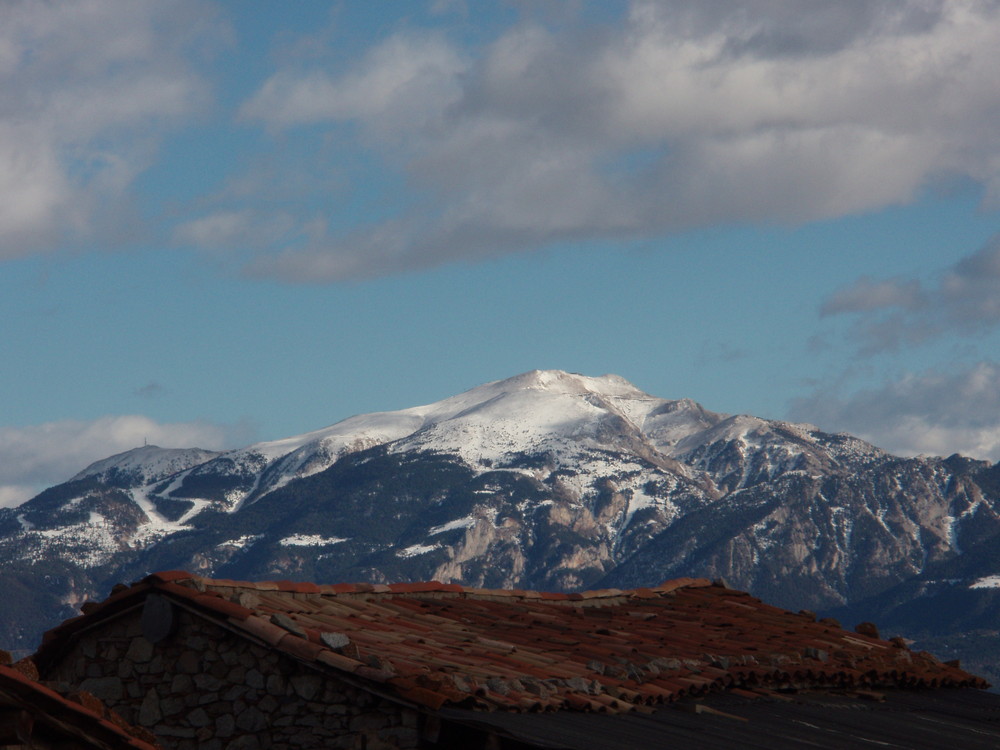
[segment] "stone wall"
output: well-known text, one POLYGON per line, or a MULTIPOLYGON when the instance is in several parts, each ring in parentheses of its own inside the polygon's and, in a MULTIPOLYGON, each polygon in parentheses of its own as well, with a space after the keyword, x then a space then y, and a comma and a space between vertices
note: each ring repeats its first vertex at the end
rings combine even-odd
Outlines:
POLYGON ((201 617, 177 608, 177 632, 155 645, 143 637, 139 609, 82 634, 72 651, 44 675, 44 679, 61 681, 96 695, 130 722, 153 731, 165 747, 181 750, 287 750, 307 748, 354 748, 366 750, 419 747, 417 712, 359 689, 331 675, 314 670, 279 653, 249 641, 201 617))

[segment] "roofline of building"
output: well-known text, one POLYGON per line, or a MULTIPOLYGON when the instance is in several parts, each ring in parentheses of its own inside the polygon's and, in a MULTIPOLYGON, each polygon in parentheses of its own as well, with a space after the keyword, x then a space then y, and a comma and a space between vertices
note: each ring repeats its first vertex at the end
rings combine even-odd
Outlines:
MULTIPOLYGON (((86 631, 134 610, 151 594, 159 594, 178 607, 208 619, 243 638, 275 650, 315 670, 326 672, 372 693, 401 704, 435 710, 444 705, 490 709, 490 705, 478 696, 447 685, 431 691, 407 676, 400 676, 363 661, 359 655, 328 647, 318 631, 296 626, 294 622, 278 613, 268 616, 250 608, 255 605, 242 599, 244 594, 276 592, 302 599, 317 597, 375 601, 396 597, 424 599, 465 599, 524 603, 530 607, 547 606, 584 608, 622 605, 678 596, 685 590, 723 587, 726 596, 754 598, 707 579, 681 578, 654 587, 630 590, 610 589, 581 593, 555 594, 518 590, 478 589, 436 582, 389 584, 343 584, 325 585, 287 581, 251 582, 204 578, 182 570, 153 573, 130 587, 116 586, 111 596, 102 603, 85 602, 82 614, 47 632, 35 657, 43 673, 60 660, 86 631)), ((708 667, 697 679, 680 681, 671 691, 655 691, 645 698, 660 702, 748 681, 757 684, 850 680, 849 671, 817 659, 815 666, 793 668, 751 666, 733 667, 733 671, 708 667)), ((937 665, 934 676, 897 669, 881 674, 858 672, 857 680, 904 687, 989 686, 985 681, 961 670, 957 665, 944 665, 927 655, 937 665)), ((584 710, 611 711, 633 710, 642 696, 636 691, 634 699, 612 699, 611 706, 577 695, 562 696, 557 705, 542 700, 529 701, 521 710, 547 710, 578 706, 584 710)), ((895 649, 906 648, 902 642, 884 642, 875 635, 847 633, 834 621, 823 620, 816 624, 825 632, 839 632, 838 637, 866 648, 895 649)), ((802 617, 815 624, 815 615, 805 612, 797 614, 765 605, 783 617, 802 617)))
POLYGON ((110 747, 122 747, 123 742, 136 750, 157 750, 158 746, 133 735, 136 728, 128 725, 112 712, 107 710, 98 699, 86 692, 79 692, 65 696, 33 679, 16 668, 0 665, 0 695, 5 695, 11 700, 24 702, 25 707, 41 713, 43 722, 68 735, 76 737, 88 737, 110 747))

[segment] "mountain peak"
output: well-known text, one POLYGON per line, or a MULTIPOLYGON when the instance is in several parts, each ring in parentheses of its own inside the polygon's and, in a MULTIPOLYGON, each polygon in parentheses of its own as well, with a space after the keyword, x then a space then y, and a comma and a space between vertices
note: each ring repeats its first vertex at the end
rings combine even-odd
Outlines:
POLYGON ((493 382, 472 390, 476 391, 483 387, 507 392, 528 389, 540 389, 556 393, 571 395, 583 395, 588 393, 621 398, 653 398, 622 377, 611 373, 595 377, 560 370, 533 370, 499 381, 493 382))
POLYGON ((107 480, 112 473, 123 477, 128 476, 141 483, 152 481, 184 470, 205 462, 219 455, 218 452, 195 448, 183 449, 167 449, 154 445, 143 445, 92 463, 69 481, 76 481, 91 477, 107 480))

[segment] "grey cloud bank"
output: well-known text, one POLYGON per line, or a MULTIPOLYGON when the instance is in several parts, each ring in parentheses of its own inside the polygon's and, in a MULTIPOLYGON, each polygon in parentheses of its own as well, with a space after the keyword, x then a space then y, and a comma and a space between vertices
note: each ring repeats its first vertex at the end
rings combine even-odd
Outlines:
POLYGON ((842 430, 851 432, 891 452, 903 455, 949 455, 956 452, 981 459, 1000 460, 1000 364, 993 361, 982 361, 965 370, 935 370, 912 374, 871 389, 862 390, 846 397, 824 390, 792 403, 789 414, 792 420, 812 422, 829 431, 842 430))
POLYGON ((916 345, 947 334, 972 334, 993 329, 1000 325, 1000 237, 996 237, 979 250, 940 272, 930 285, 916 279, 895 278, 879 281, 864 277, 837 291, 822 304, 822 315, 854 314, 856 319, 851 332, 863 355, 897 349, 905 345, 916 345))
POLYGON ((994 129, 981 126, 1000 108, 1000 82, 994 74, 993 52, 1000 42, 998 4, 985 2, 859 2, 635 3, 619 25, 595 29, 521 21, 475 55, 439 35, 407 29, 383 40, 352 68, 290 66, 274 74, 242 108, 242 116, 276 132, 349 123, 358 125, 360 143, 380 144, 388 168, 402 173, 421 198, 417 208, 373 226, 358 226, 345 234, 327 230, 253 263, 253 273, 314 282, 383 274, 531 249, 562 240, 645 237, 721 222, 808 222, 907 202, 932 181, 961 175, 982 183, 991 202, 1000 184, 1000 143, 994 129))
MULTIPOLYGON (((171 236, 180 247, 241 250, 232 261, 252 275, 318 283, 375 276, 535 250, 557 242, 654 237, 720 222, 809 222, 908 202, 935 179, 967 178, 981 184, 991 205, 1000 200, 1000 136, 992 125, 1000 111, 1000 81, 995 74, 995 50, 1000 48, 1000 10, 987 0, 822 0, 805 4, 788 0, 698 3, 681 0, 631 3, 624 14, 592 25, 567 13, 546 16, 526 5, 519 20, 478 48, 435 30, 400 23, 360 55, 349 58, 287 52, 253 95, 224 116, 261 132, 264 145, 336 132, 346 148, 370 154, 390 178, 403 181, 411 198, 377 216, 337 222, 313 197, 290 197, 275 208, 273 187, 289 180, 280 174, 232 193, 222 206, 207 200, 184 215, 142 219, 132 204, 136 178, 160 160, 159 145, 172 128, 204 116, 218 102, 200 61, 232 43, 231 30, 210 5, 181 0, 152 3, 97 0, 86 3, 9 3, 0 8, 0 76, 5 93, 0 132, 0 259, 93 242, 137 243, 151 236, 171 236)), ((316 149, 313 180, 340 179, 339 151, 316 149)))

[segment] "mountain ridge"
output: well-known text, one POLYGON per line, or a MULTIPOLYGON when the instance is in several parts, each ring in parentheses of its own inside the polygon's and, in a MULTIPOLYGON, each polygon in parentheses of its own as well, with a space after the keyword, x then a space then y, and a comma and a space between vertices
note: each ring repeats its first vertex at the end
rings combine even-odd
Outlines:
MULTIPOLYGON (((817 609, 848 608, 893 590, 935 593, 914 583, 924 573, 1000 537, 1000 469, 968 458, 900 458, 845 433, 825 433, 811 425, 712 412, 688 399, 668 400, 649 395, 617 375, 591 377, 557 371, 537 370, 474 388, 437 402, 398 411, 356 415, 316 431, 220 453, 146 446, 104 459, 18 508, 0 512, 0 562, 9 573, 0 584, 0 595, 39 590, 63 616, 83 599, 155 569, 184 568, 214 577, 337 580, 448 580, 491 588, 567 589, 606 586, 634 588, 682 575, 718 576, 788 607, 817 609)), ((0 637, 15 648, 38 635, 38 622, 20 628, 0 621, 0 637)), ((965 570, 965 585, 994 574, 991 556, 965 570)))
MULTIPOLYGON (((264 470, 280 468, 284 476, 304 477, 322 470, 343 455, 383 444, 398 443, 396 450, 422 450, 455 452, 473 465, 502 459, 502 441, 514 442, 509 425, 515 425, 520 434, 516 452, 548 445, 554 440, 593 439, 598 443, 619 431, 641 433, 648 451, 676 461, 675 453, 693 453, 699 446, 700 429, 743 420, 756 425, 776 424, 791 428, 816 428, 784 422, 773 422, 748 415, 729 415, 711 412, 690 399, 667 400, 649 395, 616 374, 593 377, 553 370, 535 370, 503 380, 490 382, 438 402, 396 411, 354 415, 324 428, 283 439, 255 443, 245 447, 213 454, 207 461, 230 462, 250 461, 267 465, 264 470), (607 412, 592 428, 592 435, 580 431, 590 415, 581 414, 580 407, 607 412), (535 394, 555 395, 559 401, 547 403, 535 394), (646 422, 662 418, 647 431, 646 422), (579 396, 587 406, 570 401, 579 396), (488 432, 489 443, 484 442, 482 432, 488 432), (468 441, 480 438, 473 448, 468 441), (478 422, 470 417, 485 417, 478 422)), ((80 472, 74 479, 95 473, 94 466, 107 471, 113 458, 130 463, 141 447, 98 462, 80 472)), ((250 493, 276 490, 281 483, 254 487, 250 493)), ((194 463, 186 471, 199 468, 194 463)))

